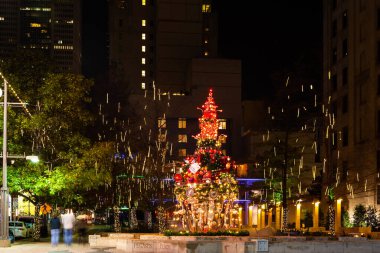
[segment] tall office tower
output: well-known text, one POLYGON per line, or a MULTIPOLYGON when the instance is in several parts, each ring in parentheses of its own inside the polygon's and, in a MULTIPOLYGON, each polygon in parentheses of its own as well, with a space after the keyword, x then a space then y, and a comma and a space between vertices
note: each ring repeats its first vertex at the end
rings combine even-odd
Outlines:
POLYGON ((0 58, 3 59, 10 56, 19 48, 23 48, 41 50, 52 57, 55 62, 58 69, 64 72, 81 73, 81 39, 80 35, 81 21, 81 6, 80 1, 70 0, 0 0, 0 58))
POLYGON ((192 140, 191 136, 198 131, 197 127, 198 111, 194 110, 194 106, 203 104, 209 88, 213 87, 216 100, 224 111, 221 115, 224 119, 223 130, 226 126, 231 127, 229 137, 225 145, 230 147, 225 151, 233 156, 240 154, 239 150, 241 117, 241 64, 239 60, 232 60, 217 58, 217 17, 210 0, 138 0, 134 1, 116 0, 109 0, 109 57, 111 70, 130 87, 137 93, 158 86, 163 93, 170 92, 172 96, 171 106, 164 124, 160 124, 174 129, 168 129, 168 137, 174 144, 174 152, 181 158, 195 151, 195 141, 192 149, 188 150, 184 148, 192 140))
POLYGON ((10 0, 1 0, 0 3, 0 59, 4 57, 10 56, 12 52, 16 49, 19 39, 18 25, 19 21, 18 17, 19 9, 19 5, 18 1, 10 0))
POLYGON ((334 133, 328 153, 330 184, 338 185, 335 195, 336 199, 343 198, 343 205, 347 204, 351 215, 354 208, 358 203, 380 207, 380 189, 379 185, 380 159, 380 71, 380 1, 350 0, 343 1, 333 0, 324 0, 324 38, 323 91, 324 101, 328 108, 335 118, 334 133))

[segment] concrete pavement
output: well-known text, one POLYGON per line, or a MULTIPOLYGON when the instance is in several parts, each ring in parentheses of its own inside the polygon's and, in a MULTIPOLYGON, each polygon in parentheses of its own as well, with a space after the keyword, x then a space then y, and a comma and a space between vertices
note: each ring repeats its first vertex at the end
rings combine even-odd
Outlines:
POLYGON ((71 247, 68 247, 61 242, 57 247, 52 247, 49 242, 25 242, 19 243, 15 243, 10 246, 12 247, 4 248, 0 248, 0 253, 119 253, 123 252, 115 249, 116 248, 98 247, 90 247, 89 244, 84 244, 86 245, 74 243, 71 247))

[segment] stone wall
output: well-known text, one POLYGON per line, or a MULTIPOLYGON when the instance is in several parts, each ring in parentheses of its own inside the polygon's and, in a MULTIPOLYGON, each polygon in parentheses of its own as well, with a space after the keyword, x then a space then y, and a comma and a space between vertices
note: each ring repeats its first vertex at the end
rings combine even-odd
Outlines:
MULTIPOLYGON (((114 247, 122 252, 135 253, 185 253, 189 252, 194 253, 253 253, 257 252, 280 253, 374 253, 378 253, 380 248, 380 240, 366 240, 366 238, 345 237, 341 237, 339 241, 328 241, 326 237, 320 237, 324 240, 318 240, 318 237, 311 241, 305 237, 289 237, 289 241, 285 238, 269 238, 268 251, 261 251, 257 250, 259 240, 251 237, 211 237, 181 236, 169 237, 158 235, 121 234, 105 237, 97 235, 90 236, 90 247, 114 247)), ((267 240, 258 239, 264 243, 264 250, 267 240)))

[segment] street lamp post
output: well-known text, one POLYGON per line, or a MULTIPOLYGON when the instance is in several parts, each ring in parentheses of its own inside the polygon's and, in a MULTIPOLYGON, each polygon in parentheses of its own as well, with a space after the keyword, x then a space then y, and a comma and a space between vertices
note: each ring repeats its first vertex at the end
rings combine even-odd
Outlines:
MULTIPOLYGON (((1 210, 0 224, 1 222, 0 231, 0 247, 4 247, 10 246, 9 235, 9 224, 8 203, 9 197, 7 183, 7 158, 23 158, 27 160, 31 160, 34 163, 39 161, 38 156, 31 155, 29 156, 23 156, 15 155, 17 156, 8 155, 7 150, 7 127, 8 105, 8 99, 7 95, 8 91, 8 83, 0 71, 0 77, 3 79, 4 89, 2 92, 0 88, 0 97, 3 96, 4 98, 3 104, 3 145, 2 152, 1 156, 3 161, 2 172, 3 177, 2 177, 1 200, 1 204, 0 206, 1 210)), ((22 103, 10 103, 15 105, 20 104, 24 104, 22 103)))
POLYGON ((1 237, 2 245, 10 245, 9 239, 9 234, 8 211, 8 199, 7 176, 7 109, 8 105, 7 96, 7 81, 3 78, 4 84, 4 90, 3 94, 4 98, 3 113, 3 152, 2 150, 3 156, 3 168, 2 166, 3 172, 2 182, 1 195, 1 237))

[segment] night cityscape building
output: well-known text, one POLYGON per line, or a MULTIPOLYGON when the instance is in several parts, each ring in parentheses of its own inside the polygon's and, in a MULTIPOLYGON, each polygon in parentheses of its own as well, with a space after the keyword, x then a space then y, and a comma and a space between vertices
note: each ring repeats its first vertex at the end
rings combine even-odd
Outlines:
POLYGON ((81 34, 81 1, 69 0, 46 0, 42 1, 28 0, 0 0, 0 58, 3 59, 10 56, 18 49, 23 48, 40 50, 52 57, 59 71, 75 73, 81 73, 81 53, 82 49, 81 34))
POLYGON ((335 117, 334 143, 328 147, 326 152, 330 152, 330 160, 331 164, 329 172, 337 186, 335 198, 343 198, 342 205, 349 209, 351 216, 354 208, 357 204, 370 205, 379 208, 380 200, 379 174, 380 164, 379 136, 380 130, 380 109, 379 104, 380 84, 379 80, 380 44, 379 36, 380 20, 380 13, 377 1, 339 1, 335 0, 329 1, 325 0, 323 8, 324 15, 323 34, 324 39, 323 48, 323 92, 324 102, 335 117))
POLYGON ((221 127, 228 135, 224 150, 235 158, 240 156, 241 98, 241 60, 234 60, 218 58, 217 51, 217 17, 210 0, 173 1, 149 0, 133 1, 111 0, 109 4, 109 68, 120 74, 123 81, 137 94, 142 93, 146 89, 154 89, 158 86, 161 93, 171 92, 171 102, 170 109, 165 119, 158 119, 159 127, 168 129, 167 137, 173 144, 173 156, 181 160, 188 154, 194 153, 195 141, 191 136, 197 132, 199 114, 193 106, 202 104, 204 96, 208 93, 209 88, 214 88, 215 99, 224 110, 220 115, 223 119, 221 127), (193 148, 189 150, 185 148, 190 143, 194 143, 193 148))

